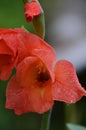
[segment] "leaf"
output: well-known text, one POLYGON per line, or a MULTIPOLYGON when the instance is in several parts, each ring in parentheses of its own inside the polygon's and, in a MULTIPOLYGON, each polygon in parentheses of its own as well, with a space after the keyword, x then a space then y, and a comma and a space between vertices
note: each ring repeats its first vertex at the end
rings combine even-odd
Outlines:
POLYGON ((68 123, 67 126, 69 129, 70 130, 86 130, 86 127, 85 127, 78 125, 68 123))

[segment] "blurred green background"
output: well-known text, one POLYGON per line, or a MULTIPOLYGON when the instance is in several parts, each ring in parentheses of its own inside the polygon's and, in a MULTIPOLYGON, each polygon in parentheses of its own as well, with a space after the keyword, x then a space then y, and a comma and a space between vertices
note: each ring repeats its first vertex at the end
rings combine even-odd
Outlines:
MULTIPOLYGON (((30 113, 24 114, 21 116, 19 116, 15 115, 13 111, 5 109, 5 94, 6 90, 7 82, 4 82, 0 81, 0 130, 40 130, 41 122, 42 115, 41 115, 34 113, 30 113)), ((68 129, 64 126, 67 122, 74 123, 86 126, 86 99, 84 96, 81 100, 75 104, 71 105, 59 102, 55 102, 52 113, 50 127, 51 127, 50 130, 64 130, 68 129)), ((29 25, 26 21, 24 15, 24 11, 23 4, 22 0, 0 0, 0 28, 14 28, 21 27, 23 24, 29 31, 33 32, 33 28, 31 22, 29 25)), ((42 5, 45 11, 46 23, 46 28, 49 23, 50 18, 49 7, 52 12, 53 12, 53 9, 51 7, 51 6, 53 3, 53 1, 55 5, 56 0, 51 1, 47 0, 40 0, 40 2, 42 5)), ((83 68, 82 71, 78 72, 77 71, 79 79, 82 85, 85 86, 86 84, 86 69, 83 68)), ((50 39, 47 36, 47 29, 46 32, 46 40, 50 39)), ((51 20, 53 20, 52 18, 51 20)))

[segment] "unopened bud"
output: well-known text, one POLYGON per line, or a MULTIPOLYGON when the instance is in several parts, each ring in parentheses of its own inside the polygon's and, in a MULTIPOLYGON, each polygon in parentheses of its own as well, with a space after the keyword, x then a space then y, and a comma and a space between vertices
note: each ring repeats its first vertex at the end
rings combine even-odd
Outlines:
POLYGON ((37 35, 44 39, 45 31, 45 26, 44 13, 42 8, 40 4, 37 0, 24 0, 25 6, 25 15, 27 22, 32 22, 37 35))

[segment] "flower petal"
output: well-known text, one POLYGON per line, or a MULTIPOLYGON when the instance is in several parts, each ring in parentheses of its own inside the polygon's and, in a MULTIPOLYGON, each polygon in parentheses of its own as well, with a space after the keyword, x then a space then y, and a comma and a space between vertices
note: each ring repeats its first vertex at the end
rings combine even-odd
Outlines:
POLYGON ((1 47, 0 52, 3 47, 4 51, 6 50, 10 52, 7 53, 11 52, 11 55, 12 53, 15 57, 16 55, 18 43, 19 42, 17 36, 18 38, 18 33, 13 29, 6 29, 2 28, 4 29, 0 29, 0 45, 1 47), (2 43, 3 41, 3 45, 2 43))
MULTIPOLYGON (((37 80, 38 76, 38 74, 41 70, 41 65, 45 65, 36 57, 28 57, 24 59, 18 66, 16 74, 9 83, 7 87, 6 94, 6 108, 10 109, 14 109, 15 113, 18 114, 22 114, 28 112, 33 112, 42 113, 48 110, 52 107, 53 104, 52 95, 51 79, 49 77, 49 80, 45 79, 48 81, 44 82, 45 81, 41 82, 37 80), (39 70, 36 69, 39 68, 39 70)), ((45 66, 43 66, 43 72, 46 70, 45 66)))
MULTIPOLYGON (((17 49, 13 47, 13 50, 12 48, 12 44, 10 47, 9 43, 9 39, 8 41, 9 37, 6 42, 5 40, 5 36, 1 36, 4 34, 1 34, 0 43, 0 79, 3 80, 7 80, 9 77, 13 68, 15 65, 17 53, 17 49)), ((13 45, 13 42, 12 43, 13 45)))
POLYGON ((53 84, 53 99, 55 100, 62 101, 68 103, 74 103, 80 99, 83 97, 81 96, 86 96, 86 90, 85 92, 84 88, 82 88, 78 80, 75 70, 74 66, 69 61, 63 60, 59 60, 61 61, 58 61, 55 67, 56 82, 53 84))
POLYGON ((21 29, 14 29, 16 30, 14 31, 19 33, 18 39, 19 39, 18 49, 20 57, 22 55, 26 56, 24 58, 27 56, 35 55, 41 58, 42 60, 41 55, 42 55, 42 58, 44 56, 46 60, 46 54, 47 54, 47 58, 48 56, 49 54, 49 57, 52 57, 48 59, 48 57, 47 59, 49 60, 47 61, 51 60, 49 61, 53 63, 51 64, 55 64, 56 60, 56 57, 54 49, 52 47, 39 37, 38 36, 28 32, 29 31, 27 31, 23 29, 19 30, 21 29), (41 52, 45 54, 39 54, 41 53, 41 52))

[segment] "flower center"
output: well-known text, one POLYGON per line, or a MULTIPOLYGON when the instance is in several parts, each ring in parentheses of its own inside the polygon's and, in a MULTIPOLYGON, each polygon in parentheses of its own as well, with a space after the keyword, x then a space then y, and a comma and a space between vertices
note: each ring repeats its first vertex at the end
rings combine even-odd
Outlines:
POLYGON ((45 66, 40 66, 42 67, 38 68, 37 73, 37 80, 40 82, 45 82, 49 80, 50 79, 50 75, 48 71, 45 66))
POLYGON ((47 73, 40 72, 42 73, 38 74, 37 80, 40 82, 44 82, 49 80, 50 79, 50 75, 46 72, 47 73))

